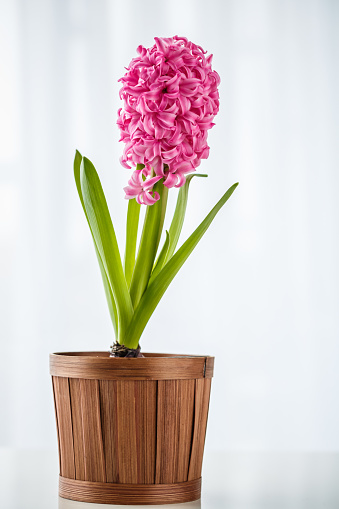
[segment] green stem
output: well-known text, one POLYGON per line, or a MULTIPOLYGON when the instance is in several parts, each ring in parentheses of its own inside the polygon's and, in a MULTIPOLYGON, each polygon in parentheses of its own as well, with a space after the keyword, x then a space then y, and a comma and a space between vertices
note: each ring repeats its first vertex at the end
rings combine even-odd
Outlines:
MULTIPOLYGON (((127 217, 126 226, 126 243, 125 252, 124 267, 126 280, 129 287, 131 282, 131 281, 135 263, 135 258, 137 238, 139 221, 140 209, 140 204, 134 199, 130 199, 128 205, 127 217)), ((142 168, 143 165, 136 165, 138 170, 142 168), (137 167, 141 166, 141 168, 137 167)))
POLYGON ((161 179, 154 187, 154 191, 159 193, 160 198, 156 203, 151 206, 147 206, 141 238, 130 287, 130 291, 133 307, 137 306, 148 284, 156 255, 162 231, 166 209, 168 190, 164 185, 161 179))

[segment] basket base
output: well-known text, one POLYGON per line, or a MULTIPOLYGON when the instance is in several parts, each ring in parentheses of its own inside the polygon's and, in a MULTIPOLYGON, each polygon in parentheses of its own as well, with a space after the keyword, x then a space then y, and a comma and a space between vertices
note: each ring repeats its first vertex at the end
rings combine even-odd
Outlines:
POLYGON ((199 499, 201 495, 201 478, 195 480, 171 484, 121 484, 85 481, 71 479, 59 476, 59 496, 64 498, 82 502, 108 504, 131 505, 158 505, 165 504, 191 502, 199 499))

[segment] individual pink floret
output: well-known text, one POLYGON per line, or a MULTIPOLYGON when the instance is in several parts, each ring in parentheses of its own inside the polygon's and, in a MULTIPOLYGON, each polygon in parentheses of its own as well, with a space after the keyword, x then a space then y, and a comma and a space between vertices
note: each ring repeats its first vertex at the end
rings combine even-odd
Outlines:
POLYGON ((128 182, 128 186, 124 188, 125 194, 125 198, 128 199, 136 198, 137 202, 141 204, 152 205, 160 198, 159 193, 155 192, 152 195, 152 189, 154 184, 162 178, 158 176, 152 177, 152 171, 145 168, 141 170, 135 170, 132 175, 128 182))
POLYGON ((138 56, 132 60, 127 69, 127 73, 119 80, 123 85, 120 91, 120 96, 124 102, 124 107, 118 110, 118 123, 121 133, 121 139, 125 144, 121 162, 123 166, 129 168, 138 164, 146 165, 143 170, 135 170, 125 189, 127 199, 136 198, 139 203, 151 205, 160 198, 158 193, 152 193, 153 185, 163 177, 166 188, 181 187, 185 182, 185 176, 199 166, 201 160, 208 157, 207 131, 214 125, 213 120, 219 109, 219 94, 217 88, 220 82, 219 74, 211 68, 212 55, 205 57, 205 51, 185 38, 176 36, 172 38, 155 38, 155 45, 148 49, 141 46, 137 47, 138 56))

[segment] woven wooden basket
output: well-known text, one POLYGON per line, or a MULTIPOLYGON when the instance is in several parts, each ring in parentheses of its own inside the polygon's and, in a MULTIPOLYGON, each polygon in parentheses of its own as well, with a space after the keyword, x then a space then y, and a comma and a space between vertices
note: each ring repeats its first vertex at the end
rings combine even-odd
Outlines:
POLYGON ((75 352, 50 354, 50 372, 52 376, 59 448, 60 470, 59 493, 61 497, 84 502, 133 505, 181 503, 199 499, 201 492, 201 473, 214 357, 182 356, 145 353, 145 358, 111 358, 107 352, 75 352))

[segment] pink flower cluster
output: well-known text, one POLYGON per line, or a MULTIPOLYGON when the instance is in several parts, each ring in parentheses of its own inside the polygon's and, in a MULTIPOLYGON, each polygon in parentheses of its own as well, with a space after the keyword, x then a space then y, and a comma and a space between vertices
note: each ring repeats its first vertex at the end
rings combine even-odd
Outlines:
POLYGON ((185 182, 185 175, 195 170, 202 160, 208 157, 207 131, 214 125, 213 120, 219 109, 219 96, 217 88, 220 82, 219 76, 211 67, 212 55, 206 57, 203 49, 182 37, 176 36, 172 38, 155 38, 155 45, 148 49, 142 46, 137 47, 138 56, 131 61, 126 73, 120 80, 123 85, 120 91, 120 97, 124 102, 124 108, 119 109, 117 123, 121 132, 121 139, 125 144, 121 163, 128 168, 132 165, 142 164, 145 168, 135 170, 125 189, 127 199, 136 198, 139 203, 150 205, 159 199, 158 193, 153 192, 153 186, 159 179, 164 179, 164 185, 169 188, 182 186, 185 182))

